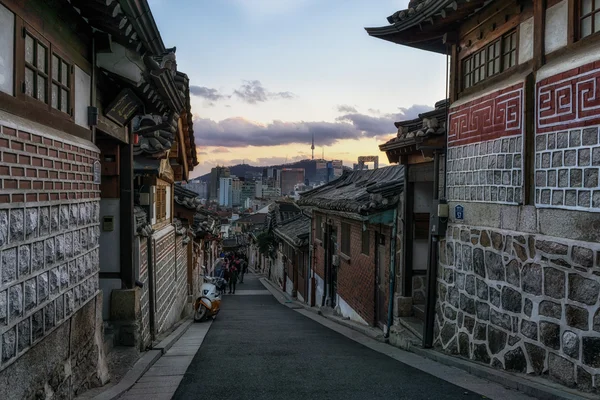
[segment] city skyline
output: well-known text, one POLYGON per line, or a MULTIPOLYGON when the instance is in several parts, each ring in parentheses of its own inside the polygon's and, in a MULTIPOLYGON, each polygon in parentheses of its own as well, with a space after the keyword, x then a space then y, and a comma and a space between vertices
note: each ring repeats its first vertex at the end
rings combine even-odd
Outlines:
POLYGON ((444 98, 445 76, 445 57, 373 39, 364 31, 365 27, 387 25, 385 17, 407 6, 408 1, 387 0, 375 3, 363 0, 321 2, 314 0, 226 0, 218 2, 182 0, 151 0, 150 4, 166 45, 177 44, 177 67, 190 76, 194 127, 200 162, 191 177, 207 174, 216 164, 229 166, 244 163, 260 166, 281 164, 311 158, 313 135, 315 158, 340 159, 350 168, 360 155, 381 155, 378 146, 396 133, 393 122, 416 117, 420 113, 431 109, 436 101, 444 98), (183 16, 173 2, 189 10, 183 16), (413 76, 427 76, 428 80, 412 79, 413 76), (176 18, 180 23, 170 24, 176 18))

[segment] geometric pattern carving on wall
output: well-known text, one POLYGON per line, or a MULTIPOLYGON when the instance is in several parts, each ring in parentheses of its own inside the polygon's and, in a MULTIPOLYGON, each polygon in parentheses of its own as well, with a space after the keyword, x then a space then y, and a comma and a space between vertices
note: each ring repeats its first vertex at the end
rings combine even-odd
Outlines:
POLYGON ((600 63, 596 62, 558 74, 540 81, 536 86, 537 98, 536 111, 537 133, 544 133, 592 125, 600 123, 600 63))
POLYGON ((449 114, 449 122, 448 143, 449 147, 481 142, 496 139, 507 136, 513 136, 523 133, 523 109, 524 87, 523 82, 492 93, 457 107, 452 108, 449 114))

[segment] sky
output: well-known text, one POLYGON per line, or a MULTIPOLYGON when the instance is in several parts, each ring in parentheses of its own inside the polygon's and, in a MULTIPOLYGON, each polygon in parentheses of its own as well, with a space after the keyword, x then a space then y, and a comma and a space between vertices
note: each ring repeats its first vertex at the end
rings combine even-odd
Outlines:
POLYGON ((315 141, 315 158, 340 159, 350 168, 360 155, 380 155, 380 165, 388 161, 377 146, 396 134, 393 122, 412 118, 432 108, 435 102, 445 97, 445 56, 402 46, 369 36, 363 28, 389 25, 386 17, 407 6, 407 0, 148 0, 166 47, 176 46, 177 68, 189 76, 196 146, 200 163, 190 175, 194 177, 207 173, 216 165, 234 165, 243 162, 254 165, 268 165, 310 158, 312 135, 315 141))

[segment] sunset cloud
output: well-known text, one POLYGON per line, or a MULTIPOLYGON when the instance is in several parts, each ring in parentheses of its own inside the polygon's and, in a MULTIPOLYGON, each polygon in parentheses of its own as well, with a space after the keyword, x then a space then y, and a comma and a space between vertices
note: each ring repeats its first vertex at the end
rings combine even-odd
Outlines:
POLYGON ((320 146, 328 146, 336 143, 340 140, 370 138, 393 134, 396 129, 393 122, 415 118, 421 113, 431 110, 432 106, 414 105, 407 108, 399 108, 397 112, 376 116, 358 113, 349 113, 338 117, 335 122, 313 121, 305 121, 287 122, 275 120, 267 124, 261 124, 239 117, 226 119, 218 122, 208 118, 195 118, 194 123, 194 129, 197 143, 202 146, 228 147, 229 148, 254 146, 263 147, 294 144, 310 144, 314 135, 315 145, 320 146))
POLYGON ((233 94, 243 101, 250 104, 254 104, 270 100, 281 99, 292 99, 297 96, 290 92, 269 92, 264 88, 259 80, 253 80, 249 81, 244 81, 240 88, 234 91, 233 94))

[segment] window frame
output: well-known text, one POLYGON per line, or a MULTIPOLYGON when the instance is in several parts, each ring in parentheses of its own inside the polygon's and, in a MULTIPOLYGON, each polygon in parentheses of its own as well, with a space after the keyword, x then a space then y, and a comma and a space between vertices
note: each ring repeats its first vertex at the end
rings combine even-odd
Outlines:
POLYGON ((57 111, 62 114, 66 114, 74 118, 74 95, 72 94, 73 90, 74 76, 74 64, 68 61, 66 57, 57 49, 53 49, 52 53, 50 54, 51 64, 50 79, 51 83, 50 99, 49 103, 53 111, 57 111), (52 104, 51 95, 52 97, 52 88, 55 83, 58 87, 59 95, 56 97, 60 104, 56 109, 52 104), (62 90, 66 90, 67 94, 67 111, 63 111, 61 107, 62 97, 60 95, 62 90), (54 57, 58 58, 58 64, 60 67, 57 72, 59 80, 54 80, 54 57), (67 84, 62 83, 62 75, 63 65, 66 65, 67 70, 66 77, 67 84))
POLYGON ((518 28, 512 28, 491 40, 487 42, 479 48, 461 57, 458 62, 458 66, 460 73, 460 92, 470 89, 488 80, 512 69, 518 66, 518 28), (513 46, 506 51, 504 47, 508 39, 513 46), (514 62, 505 67, 506 56, 514 62), (490 65, 494 66, 494 71, 490 74, 490 65), (496 62, 498 62, 498 70, 496 70, 496 62), (490 58, 490 50, 492 50, 492 57, 490 58))
POLYGON ((350 223, 342 221, 340 227, 341 233, 340 238, 341 242, 340 249, 343 254, 349 257, 351 256, 351 238, 352 226, 350 223))
POLYGON ((51 63, 49 58, 50 52, 50 42, 27 24, 25 22, 21 34, 21 39, 23 42, 23 51, 17 54, 17 58, 22 57, 23 67, 19 69, 18 73, 22 76, 20 88, 19 92, 29 99, 33 99, 40 104, 48 105, 49 101, 49 83, 51 71, 51 63), (45 57, 45 71, 41 71, 37 64, 39 60, 38 50, 40 45, 45 47, 46 56, 45 57), (32 94, 27 94, 26 74, 26 70, 33 70, 34 76, 32 94), (45 100, 38 99, 38 85, 40 76, 45 79, 45 100), (33 41, 33 64, 27 60, 27 37, 31 37, 33 41))
POLYGON ((583 40, 592 37, 596 36, 600 31, 600 25, 596 31, 594 28, 596 24, 595 18, 597 14, 600 14, 600 0, 592 0, 592 9, 590 13, 583 15, 583 0, 575 0, 575 20, 576 40, 583 40), (583 20, 589 18, 590 18, 591 27, 591 33, 585 36, 582 36, 582 26, 583 20))
MULTIPOLYGON (((74 98, 75 94, 74 85, 74 68, 75 64, 72 59, 65 54, 59 47, 55 45, 31 25, 17 17, 16 21, 15 52, 14 74, 15 84, 15 92, 14 97, 32 106, 56 116, 66 119, 71 122, 75 123, 74 114, 74 98), (35 96, 31 96, 25 92, 25 70, 31 66, 26 60, 26 35, 31 36, 36 42, 42 44, 46 49, 46 56, 47 72, 45 73, 46 83, 46 100, 44 103, 35 96), (53 55, 55 55, 67 65, 68 97, 68 104, 67 113, 52 107, 52 99, 53 71, 55 67, 53 61, 53 55)), ((35 57, 37 57, 37 45, 35 57)))
POLYGON ((366 229, 362 231, 361 236, 361 254, 368 256, 370 255, 370 230, 366 229))
POLYGON ((166 204, 167 198, 166 194, 167 190, 167 185, 156 185, 155 194, 155 207, 156 223, 160 223, 167 220, 167 209, 166 204))

